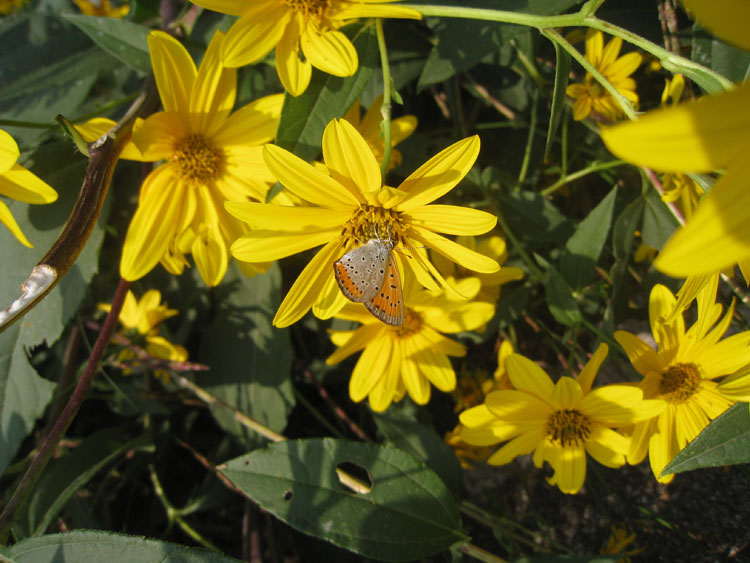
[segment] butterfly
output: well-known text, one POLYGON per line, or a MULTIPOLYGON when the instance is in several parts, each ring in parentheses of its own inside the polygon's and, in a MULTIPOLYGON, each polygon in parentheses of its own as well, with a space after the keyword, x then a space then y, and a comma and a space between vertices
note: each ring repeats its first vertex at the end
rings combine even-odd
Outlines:
POLYGON ((400 274, 393 252, 393 241, 375 238, 349 251, 334 263, 334 271, 337 282, 343 294, 351 301, 362 304, 377 318, 386 324, 399 326, 403 323, 404 307, 400 274))

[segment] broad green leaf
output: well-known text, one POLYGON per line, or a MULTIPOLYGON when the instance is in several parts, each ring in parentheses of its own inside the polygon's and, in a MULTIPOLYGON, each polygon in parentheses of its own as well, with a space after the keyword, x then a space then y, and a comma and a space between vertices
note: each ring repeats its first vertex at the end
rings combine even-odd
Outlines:
POLYGON ((577 304, 572 294, 572 290, 563 277, 554 267, 550 267, 548 271, 548 278, 545 284, 545 290, 547 298, 547 305, 554 318, 560 323, 567 326, 573 326, 582 322, 582 317, 577 304))
POLYGON ((101 16, 93 16, 65 14, 64 18, 75 25, 97 45, 132 69, 145 73, 151 70, 150 58, 146 39, 151 30, 143 26, 128 21, 101 16))
POLYGON ((560 260, 560 272, 573 289, 580 289, 592 282, 595 277, 595 267, 608 236, 617 190, 616 186, 609 193, 589 214, 578 226, 575 232, 568 240, 560 260))
MULTIPOLYGON (((109 205, 105 203, 99 223, 95 227, 87 244, 75 264, 52 292, 22 319, 0 335, 0 474, 4 471, 22 441, 29 433, 51 397, 53 384, 37 375, 35 370, 29 365, 26 355, 28 350, 44 342, 51 346, 61 335, 66 323, 78 309, 87 292, 88 284, 98 267, 98 252, 102 242, 109 205)), ((10 201, 9 206, 24 233, 36 247, 29 249, 17 242, 4 227, 0 227, 0 263, 10 265, 3 268, 0 278, 0 307, 5 308, 20 295, 20 285, 56 239, 72 209, 85 171, 85 159, 73 155, 71 145, 66 142, 42 146, 25 164, 57 190, 60 199, 49 205, 31 205, 10 201)))
POLYGON ((566 90, 569 80, 569 74, 571 66, 571 57, 557 42, 553 42, 556 58, 556 66, 554 87, 551 105, 551 111, 544 154, 544 160, 547 161, 556 136, 561 119, 565 111, 566 90))
POLYGON ((341 78, 314 71, 311 82, 305 93, 296 98, 286 95, 281 117, 276 136, 276 144, 294 153, 301 158, 310 161, 319 156, 323 132, 327 124, 333 119, 343 116, 360 95, 372 75, 378 60, 377 38, 373 26, 360 28, 353 41, 359 55, 359 68, 353 76, 341 78))
POLYGON ((737 403, 713 421, 664 468, 662 475, 687 471, 704 467, 711 467, 745 463, 750 462, 750 416, 747 403, 737 403))
POLYGON ((569 219, 562 214, 555 205, 546 198, 535 192, 529 191, 519 191, 500 195, 501 213, 513 232, 521 238, 535 244, 544 243, 553 243, 568 239, 573 231, 573 226, 569 219))
POLYGON ((130 439, 120 428, 109 428, 86 437, 78 447, 72 448, 67 455, 50 463, 41 479, 35 487, 14 524, 13 530, 16 538, 42 535, 75 493, 89 481, 93 476, 110 463, 130 451, 149 448, 153 450, 153 437, 146 434, 130 439))
POLYGON ((697 22, 693 27, 693 34, 691 48, 691 56, 692 60, 717 72, 733 82, 738 83, 744 81, 750 62, 750 54, 738 48, 726 43, 701 27, 697 22))
MULTIPOLYGON (((290 378, 292 354, 288 330, 280 330, 273 327, 271 321, 280 302, 280 274, 278 265, 274 264, 267 273, 248 278, 239 273, 236 263, 232 263, 223 282, 215 291, 215 298, 218 308, 216 316, 206 329, 200 349, 198 361, 210 366, 210 371, 195 374, 196 383, 235 408, 279 432, 283 430, 295 402, 290 378)), ((212 407, 211 412, 222 427, 248 448, 266 442, 237 422, 232 414, 221 408, 212 407)))
POLYGON ((60 534, 52 534, 24 540, 12 546, 0 548, 0 554, 11 559, 16 563, 46 563, 68 561, 88 562, 105 561, 112 563, 167 563, 228 563, 239 561, 218 553, 168 542, 121 534, 96 531, 79 530, 60 534))
POLYGON ((455 495, 459 496, 463 488, 461 466, 451 447, 446 444, 434 430, 415 420, 394 414, 389 410, 383 413, 374 413, 374 418, 379 431, 383 434, 389 444, 402 450, 423 461, 434 471, 438 474, 455 495))
POLYGON ((641 231, 643 242, 649 246, 659 249, 661 249, 668 239, 680 224, 677 221, 661 198, 656 190, 648 190, 645 194, 645 205, 643 213, 643 225, 641 231))
POLYGON ((263 508, 300 531, 321 538, 366 557, 391 561, 405 561, 423 558, 437 553, 466 538, 460 530, 458 507, 452 495, 436 474, 422 463, 399 449, 326 438, 280 442, 229 461, 222 471, 238 487, 263 508), (337 468, 342 464, 351 473, 352 467, 362 468, 364 479, 372 485, 370 492, 355 492, 342 484, 337 476, 337 468))

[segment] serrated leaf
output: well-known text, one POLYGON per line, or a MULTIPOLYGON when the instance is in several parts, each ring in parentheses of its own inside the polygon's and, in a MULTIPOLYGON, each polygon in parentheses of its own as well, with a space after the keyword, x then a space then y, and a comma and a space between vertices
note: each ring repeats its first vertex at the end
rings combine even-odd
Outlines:
MULTIPOLYGON (((0 334, 0 474, 5 470, 21 442, 28 434, 50 400, 54 384, 38 376, 27 360, 26 351, 44 342, 51 345, 59 338, 67 322, 77 310, 87 291, 88 284, 98 267, 98 254, 110 205, 105 203, 100 220, 95 227, 87 244, 75 264, 54 290, 19 322, 0 334)), ((5 308, 20 295, 20 285, 56 239, 73 206, 85 171, 85 162, 82 157, 74 157, 69 143, 44 145, 32 156, 39 164, 32 169, 59 192, 59 200, 49 205, 31 205, 10 201, 9 206, 24 233, 35 246, 32 250, 22 246, 3 228, 0 232, 0 263, 13 266, 4 268, 0 277, 0 308, 5 308)))
POLYGON ((571 59, 569 54, 556 42, 554 43, 556 62, 555 78, 550 117, 548 128, 544 154, 544 160, 547 161, 565 108, 566 93, 571 65, 571 59))
POLYGON ((68 14, 61 16, 76 26, 84 33, 97 45, 132 69, 145 73, 151 71, 151 65, 147 41, 147 37, 151 30, 143 26, 124 20, 100 16, 92 16, 68 14))
POLYGON ((336 77, 320 72, 314 72, 310 85, 304 94, 296 98, 286 95, 281 117, 276 136, 276 144, 292 152, 304 160, 312 160, 317 158, 320 152, 323 130, 332 119, 343 116, 357 99, 372 76, 378 59, 377 37, 372 26, 361 28, 353 42, 359 57, 359 68, 353 76, 344 78, 336 77))
POLYGON ((660 250, 679 225, 677 221, 661 198, 656 190, 648 190, 645 194, 643 216, 643 224, 641 230, 642 241, 649 246, 659 249, 660 250))
MULTIPOLYGON (((198 384, 228 404, 280 433, 286 425, 288 416, 294 404, 294 396, 290 377, 292 353, 288 330, 275 329, 270 323, 280 302, 281 278, 278 265, 274 264, 267 273, 248 278, 239 272, 236 264, 232 263, 221 285, 215 290, 218 309, 216 316, 207 329, 200 348, 199 361, 211 367, 210 371, 196 374, 198 384)), ((237 422, 232 414, 218 407, 212 407, 211 412, 222 427, 249 448, 266 442, 237 422)))
POLYGON ((450 492, 436 474, 422 463, 399 449, 325 438, 280 442, 230 461, 222 471, 232 482, 263 508, 300 531, 321 538, 366 557, 392 561, 414 560, 433 555, 464 539, 460 526, 458 507, 450 492), (343 463, 353 464, 365 470, 373 485, 369 493, 356 493, 342 485, 337 476, 337 467, 343 463))
POLYGON ((384 413, 377 413, 373 414, 378 429, 385 437, 389 444, 402 450, 423 461, 438 474, 455 495, 459 495, 463 487, 461 466, 451 447, 447 445, 435 431, 415 420, 392 414, 390 409, 384 413))
POLYGON ((572 294, 572 291, 563 277, 554 267, 550 267, 548 271, 548 276, 545 287, 548 308, 555 319, 560 323, 567 326, 574 326, 582 322, 582 317, 577 304, 572 294))
POLYGON ((573 226, 569 219, 563 215, 553 203, 536 192, 528 191, 514 191, 500 196, 501 212, 514 233, 521 238, 537 244, 542 243, 557 242, 568 239, 573 231, 573 226))
POLYGON ((687 471, 704 467, 712 467, 750 462, 750 414, 748 410, 748 403, 737 403, 713 421, 664 468, 662 475, 687 471))
POLYGON ((12 546, 0 548, 0 555, 10 558, 17 563, 46 563, 54 561, 106 561, 112 563, 130 563, 134 561, 141 563, 230 563, 238 560, 213 552, 202 549, 187 547, 182 545, 135 536, 97 531, 78 530, 61 534, 52 534, 24 540, 12 546))
POLYGON ((146 434, 130 440, 120 428, 109 428, 86 437, 79 447, 74 448, 63 458, 54 460, 50 463, 41 479, 34 488, 30 497, 14 523, 13 529, 15 538, 24 538, 43 534, 74 494, 105 466, 129 451, 153 447, 153 436, 146 434))
POLYGON ((589 214, 584 220, 580 222, 575 232, 568 240, 560 260, 560 272, 573 289, 580 289, 592 282, 595 276, 595 267, 605 243, 610 229, 612 213, 616 197, 617 188, 615 187, 609 193, 589 214))

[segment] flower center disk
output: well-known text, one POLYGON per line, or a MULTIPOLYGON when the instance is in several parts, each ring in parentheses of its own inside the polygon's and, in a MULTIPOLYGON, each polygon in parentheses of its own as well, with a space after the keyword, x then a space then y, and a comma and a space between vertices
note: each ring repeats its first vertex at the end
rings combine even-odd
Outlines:
POLYGON ((284 0, 287 6, 305 19, 313 20, 322 31, 330 27, 330 15, 332 4, 332 0, 284 0))
POLYGON ((217 148, 202 135, 194 134, 182 138, 175 145, 171 160, 178 168, 180 177, 193 184, 206 185, 219 178, 224 171, 226 158, 223 152, 217 148))
POLYGON ((342 235, 348 242, 353 242, 357 244, 362 244, 371 239, 377 239, 393 242, 394 247, 401 243, 403 247, 403 234, 406 229, 401 223, 399 214, 392 210, 374 206, 365 203, 355 212, 354 216, 345 223, 342 235))
POLYGON ((563 447, 574 445, 582 445, 587 439, 591 432, 591 421, 577 410, 571 410, 565 409, 556 411, 549 417, 545 425, 546 437, 556 444, 563 447))
POLYGON ((662 398, 673 403, 683 403, 689 400, 700 388, 702 379, 697 366, 691 363, 671 365, 663 372, 659 386, 659 392, 662 398))

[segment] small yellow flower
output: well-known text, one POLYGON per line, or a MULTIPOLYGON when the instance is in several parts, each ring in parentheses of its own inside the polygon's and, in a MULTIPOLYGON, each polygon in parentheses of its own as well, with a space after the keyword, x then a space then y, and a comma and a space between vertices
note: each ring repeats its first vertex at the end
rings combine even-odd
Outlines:
MULTIPOLYGON (((689 275, 710 275, 750 257, 750 190, 747 185, 750 174, 750 160, 746 157, 750 148, 750 84, 746 83, 731 91, 648 113, 636 121, 603 130, 602 136, 609 149, 617 156, 637 165, 670 172, 699 173, 725 169, 725 173, 702 200, 691 219, 671 237, 655 261, 655 267, 670 276, 683 278, 689 275)), ((750 48, 750 36, 745 29, 750 15, 750 3, 734 0, 689 0, 684 3, 700 21, 718 34, 745 48, 750 48)))
MULTIPOLYGON (((262 158, 262 145, 272 140, 279 120, 283 96, 277 95, 261 98, 232 113, 236 92, 236 70, 224 67, 218 59, 225 37, 219 32, 215 33, 198 70, 183 45, 165 33, 154 30, 148 37, 153 67, 164 110, 135 125, 133 143, 126 148, 122 158, 132 158, 148 162, 166 161, 149 174, 142 185, 138 207, 127 231, 120 267, 122 277, 130 282, 143 277, 160 262, 170 273, 181 274, 187 262, 185 255, 191 254, 206 285, 215 286, 222 281, 228 265, 230 244, 249 229, 225 211, 224 202, 228 200, 246 201, 251 199, 264 202, 268 188, 275 180, 262 158)), ((112 125, 112 121, 99 119, 79 128, 87 140, 98 137, 112 125)), ((265 265, 240 264, 247 275, 263 269, 265 265)))
POLYGON ((628 545, 635 541, 636 537, 635 533, 629 534, 626 528, 613 526, 606 545, 600 552, 602 555, 623 555, 617 561, 617 563, 630 563, 633 556, 643 552, 645 548, 632 549, 627 551, 624 551, 628 545))
POLYGON ((576 494, 584 484, 586 472, 586 453, 607 467, 623 466, 630 444, 630 439, 612 429, 652 417, 664 408, 664 401, 645 401, 639 388, 625 385, 608 385, 592 389, 592 383, 608 351, 608 347, 602 343, 576 379, 565 375, 554 384, 548 375, 532 361, 518 354, 511 355, 507 360, 507 371, 515 389, 496 391, 488 395, 484 404, 468 410, 459 416, 465 428, 461 434, 463 440, 474 445, 484 446, 509 441, 487 460, 491 465, 505 465, 520 455, 532 453, 535 467, 541 467, 546 460, 555 472, 548 480, 566 494, 576 494))
MULTIPOLYGON (((589 29, 586 35, 585 50, 585 57, 612 85, 621 94, 629 100, 633 105, 637 105, 639 99, 636 93, 636 82, 630 76, 640 65, 642 61, 642 54, 634 52, 628 53, 618 58, 623 41, 618 37, 612 39, 604 46, 603 33, 589 29)), ((591 114, 606 121, 615 121, 622 116, 622 110, 619 105, 603 87, 587 72, 583 83, 574 83, 567 86, 566 94, 574 99, 573 116, 575 120, 583 120, 591 114)))
POLYGON ((22 6, 29 2, 26 0, 0 0, 0 17, 4 17, 12 14, 19 10, 22 6))
POLYGON ((256 262, 279 259, 321 245, 325 245, 308 264, 290 289, 276 314, 273 324, 281 328, 297 321, 315 304, 315 314, 321 318, 330 318, 348 302, 339 289, 334 276, 333 263, 351 249, 377 237, 394 242, 394 255, 402 273, 406 264, 414 272, 419 283, 432 290, 448 287, 445 280, 428 259, 424 247, 429 247, 469 269, 483 273, 494 273, 500 268, 496 261, 437 234, 470 235, 487 232, 495 226, 496 217, 479 210, 449 205, 428 205, 449 191, 469 172, 479 152, 479 138, 474 136, 455 143, 431 159, 402 182, 398 188, 384 186, 378 162, 361 134, 346 120, 333 120, 325 129, 322 145, 327 174, 280 147, 266 144, 264 153, 268 166, 281 183, 296 196, 312 204, 308 206, 287 206, 247 202, 226 202, 227 211, 253 228, 232 245, 231 252, 239 260, 256 262))
MULTIPOLYGON (((188 356, 186 349, 181 346, 173 344, 159 334, 159 325, 165 320, 178 314, 177 310, 167 308, 166 304, 161 304, 161 293, 157 290, 150 290, 145 293, 139 302, 130 289, 126 295, 118 320, 124 329, 124 336, 134 340, 136 344, 142 339, 147 354, 153 358, 175 362, 183 362, 187 360, 188 356)), ((140 362, 134 359, 134 355, 131 349, 123 349, 118 357, 119 361, 129 363, 136 367, 140 362)), ((110 304, 99 303, 98 308, 109 313, 111 308, 110 304)), ((162 370, 155 370, 155 376, 167 378, 167 373, 162 370)), ((125 372, 131 372, 132 368, 125 372)))
MULTIPOLYGON (((750 364, 750 331, 738 333, 720 340, 729 327, 734 309, 733 304, 720 322, 722 307, 715 303, 718 281, 718 273, 705 286, 697 294, 698 320, 686 331, 682 314, 675 315, 676 297, 664 286, 657 283, 651 291, 649 303, 649 315, 652 332, 657 345, 657 351, 635 335, 624 331, 615 331, 615 337, 627 354, 634 367, 644 378, 639 384, 646 399, 662 399, 668 407, 657 416, 636 423, 633 433, 631 447, 627 455, 628 463, 639 464, 648 452, 652 472, 660 482, 669 483, 674 475, 660 476, 662 469, 712 420, 734 403, 735 399, 730 393, 725 394, 714 380, 733 373, 750 364)), ((750 393, 750 378, 735 382, 734 395, 750 393)))
MULTIPOLYGON (((17 163, 20 153, 17 145, 13 138, 6 132, 0 129, 0 195, 19 201, 31 204, 46 204, 54 202, 58 197, 56 191, 41 179, 17 163)), ((4 224, 21 243, 28 247, 33 246, 24 235, 6 204, 0 200, 0 223, 4 224)))
MULTIPOLYGON (((353 401, 358 402, 369 396, 370 407, 377 412, 385 410, 392 402, 401 400, 407 392, 414 402, 421 405, 430 401, 431 384, 443 392, 450 392, 456 387, 456 375, 448 357, 463 357, 467 351, 463 345, 442 335, 472 330, 488 321, 494 315, 494 306, 474 301, 462 301, 449 299, 444 292, 434 292, 423 289, 410 275, 404 279, 404 300, 406 304, 403 324, 399 326, 386 325, 371 315, 362 304, 348 303, 336 314, 336 318, 358 322, 363 325, 353 331, 331 331, 331 339, 339 348, 326 361, 330 366, 357 352, 363 351, 350 378, 349 393, 353 401)), ((473 280, 467 280, 458 284, 457 290, 465 294, 476 294, 480 286, 473 280)))
POLYGON ((367 17, 420 19, 421 15, 415 10, 392 5, 393 0, 258 0, 249 3, 245 0, 196 0, 199 6, 225 14, 240 16, 229 31, 222 53, 223 63, 230 67, 239 67, 258 61, 276 47, 276 68, 280 79, 286 90, 293 96, 302 95, 309 84, 313 67, 335 76, 349 76, 355 73, 358 67, 358 56, 353 44, 338 28, 359 19, 367 17))
POLYGON ((473 462, 484 461, 488 458, 492 451, 490 447, 475 446, 468 444, 462 440, 460 435, 463 428, 459 423, 452 431, 447 432, 444 436, 444 442, 452 448, 459 461, 462 468, 468 470, 474 469, 473 462))
POLYGON ((129 13, 130 7, 129 3, 125 2, 118 6, 111 4, 110 0, 73 0, 84 15, 101 16, 120 19, 129 13))

